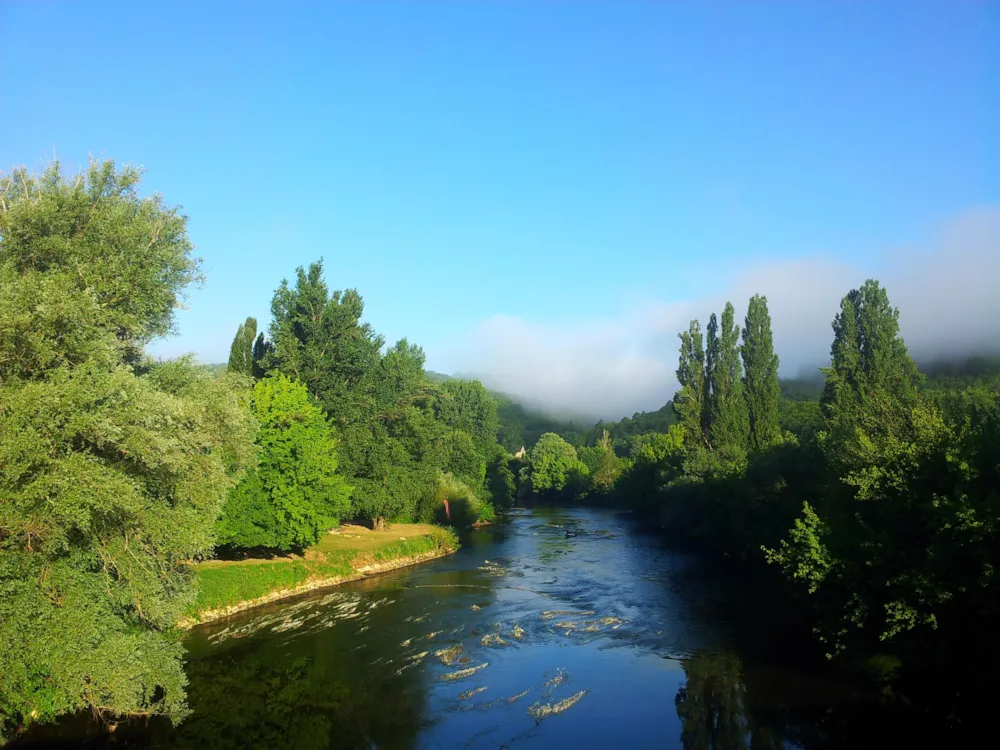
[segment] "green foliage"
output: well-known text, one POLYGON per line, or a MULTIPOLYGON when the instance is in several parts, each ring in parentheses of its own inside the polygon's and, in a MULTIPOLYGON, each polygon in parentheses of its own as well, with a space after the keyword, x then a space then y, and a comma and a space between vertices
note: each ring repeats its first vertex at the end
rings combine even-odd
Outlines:
POLYGON ((272 354, 274 349, 273 345, 265 339, 264 335, 261 331, 254 342, 251 353, 251 374, 254 379, 262 379, 266 374, 265 366, 272 354))
POLYGON ((996 439, 998 426, 995 394, 970 392, 941 402, 945 410, 921 394, 921 377, 898 334, 898 313, 876 281, 846 295, 833 325, 835 335, 822 404, 829 428, 819 441, 830 477, 830 489, 804 511, 778 552, 771 555, 793 580, 801 580, 815 597, 827 643, 833 652, 876 635, 885 641, 922 625, 934 627, 961 601, 977 600, 994 585, 995 555, 987 549, 997 541, 996 487, 987 484, 997 478, 997 452, 983 441, 996 439))
POLYGON ((627 460, 615 485, 615 492, 621 504, 632 507, 648 518, 659 515, 661 497, 659 493, 680 475, 683 467, 685 429, 680 425, 672 425, 666 433, 651 433, 640 436, 634 442, 631 455, 627 460))
POLYGON ((681 341, 679 365, 677 371, 678 389, 673 398, 674 407, 684 431, 684 442, 690 463, 693 469, 701 464, 701 457, 708 446, 708 436, 705 429, 704 421, 706 410, 706 358, 700 324, 697 320, 692 320, 688 331, 679 334, 681 341))
POLYGON ((228 364, 228 371, 249 377, 254 374, 254 342, 257 335, 257 322, 255 318, 249 316, 244 323, 240 325, 231 346, 228 364))
POLYGON ((706 426, 710 447, 724 471, 739 471, 745 466, 749 427, 747 404, 743 394, 739 343, 740 329, 735 323, 735 312, 731 303, 727 303, 722 316, 721 335, 717 337, 714 314, 709 327, 709 342, 706 372, 705 407, 707 415, 703 422, 706 426))
POLYGON ((195 595, 185 561, 211 552, 213 522, 237 474, 251 461, 252 422, 246 411, 244 382, 227 376, 217 378, 186 361, 157 365, 142 362, 142 346, 153 337, 169 333, 184 287, 199 277, 182 215, 158 198, 140 198, 138 170, 117 170, 112 162, 93 162, 77 179, 65 180, 55 164, 37 178, 20 169, 0 183, 0 467, 0 740, 20 725, 84 708, 112 714, 164 714, 176 720, 186 713, 180 646, 163 635, 195 595))
MULTIPOLYGON (((898 416, 914 405, 922 379, 898 332, 898 310, 890 305, 886 291, 873 280, 868 280, 860 290, 853 290, 842 300, 841 309, 834 321, 834 341, 831 348, 831 366, 825 370, 826 382, 822 399, 825 414, 834 430, 864 419, 875 411, 891 411, 898 416)), ((890 430, 896 425, 885 425, 890 430)))
POLYGON ((259 453, 257 470, 249 473, 229 495, 217 525, 218 543, 235 548, 267 548, 287 551, 315 543, 324 532, 349 513, 351 489, 337 472, 337 445, 332 428, 319 408, 314 404, 305 387, 277 374, 258 381, 253 390, 253 412, 260 425, 256 440, 259 453))
POLYGON ((0 224, 3 294, 0 300, 0 364, 5 378, 42 378, 47 371, 97 358, 106 365, 138 361, 143 346, 154 337, 168 334, 172 330, 174 309, 179 305, 185 286, 199 279, 199 260, 191 255, 192 246, 186 234, 186 218, 175 208, 168 208, 159 197, 141 198, 138 192, 142 172, 130 166, 118 171, 112 161, 92 161, 86 171, 73 180, 66 180, 55 162, 38 177, 21 168, 0 180, 0 224))
POLYGON ((750 451, 761 451, 781 440, 779 422, 779 409, 780 387, 778 377, 779 358, 774 352, 770 318, 766 298, 755 294, 750 300, 743 333, 741 352, 743 367, 743 389, 747 407, 749 446, 750 451))
POLYGON ((778 412, 779 428, 795 435, 801 439, 809 439, 824 428, 825 422, 819 400, 809 401, 804 401, 781 398, 778 403, 778 412))
MULTIPOLYGON (((1000 621, 997 572, 1000 565, 1000 383, 984 359, 969 366, 942 367, 926 384, 899 337, 898 313, 878 283, 871 281, 846 295, 833 325, 832 361, 821 377, 779 381, 765 298, 751 299, 741 348, 737 348, 731 314, 710 318, 705 349, 697 320, 683 333, 675 405, 681 423, 666 434, 637 437, 611 494, 615 502, 629 507, 680 540, 732 558, 760 555, 779 566, 785 578, 813 608, 817 632, 831 655, 847 650, 862 655, 876 651, 912 670, 920 663, 948 659, 961 639, 973 636, 986 643, 1000 621), (740 401, 745 404, 746 430, 742 428, 740 401), (733 356, 737 350, 742 358, 743 376, 733 356)), ((580 458, 596 473, 599 451, 593 446, 580 451, 580 458)), ((983 650, 988 664, 1000 665, 1000 654, 993 648, 983 650)))
POLYGON ((594 468, 588 467, 588 472, 590 476, 591 486, 596 492, 607 493, 611 491, 621 469, 621 459, 617 456, 608 431, 604 432, 596 448, 597 453, 594 468))
POLYGON ((492 520, 492 507, 482 501, 468 485, 449 473, 440 473, 432 498, 432 518, 434 522, 444 525, 450 525, 460 529, 468 527, 481 520, 492 520))
POLYGON ((361 323, 364 302, 355 290, 330 292, 322 277, 322 263, 316 262, 307 269, 299 268, 294 289, 284 281, 273 296, 271 334, 275 349, 265 361, 272 368, 306 385, 333 421, 342 437, 341 466, 353 489, 353 514, 381 527, 386 519, 413 517, 418 500, 432 490, 436 480, 435 445, 439 431, 433 418, 433 394, 423 373, 423 350, 403 340, 383 354, 383 341, 367 323, 361 323))
POLYGON ((440 422, 448 427, 465 432, 471 437, 476 451, 484 463, 493 455, 499 428, 499 420, 497 414, 497 401, 484 387, 479 381, 469 381, 452 379, 440 384, 441 393, 435 406, 435 416, 440 422))
POLYGON ((515 474, 510 467, 511 459, 501 446, 497 445, 494 450, 494 454, 487 465, 486 482, 487 491, 493 508, 499 510, 507 510, 513 506, 517 489, 515 474))
POLYGON ((546 496, 572 495, 581 491, 584 487, 588 473, 587 468, 579 459, 575 448, 560 436, 554 433, 545 433, 528 453, 528 462, 521 472, 521 481, 535 495, 546 496))
POLYGON ((455 474, 462 481, 474 488, 482 488, 486 473, 486 464, 477 450, 472 438, 468 433, 456 429, 446 432, 438 438, 438 443, 436 449, 439 453, 436 462, 443 471, 455 474))

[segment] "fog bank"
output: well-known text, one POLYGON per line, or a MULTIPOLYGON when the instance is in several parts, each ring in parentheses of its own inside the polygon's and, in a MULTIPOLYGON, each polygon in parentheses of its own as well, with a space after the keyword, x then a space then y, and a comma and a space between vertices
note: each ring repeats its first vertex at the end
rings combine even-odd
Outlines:
POLYGON ((964 213, 943 227, 936 237, 921 247, 900 247, 882 253, 865 266, 850 265, 822 256, 761 264, 737 276, 730 285, 709 296, 688 300, 667 300, 624 311, 613 317, 582 319, 570 325, 540 322, 499 314, 477 324, 471 337, 452 353, 456 371, 475 373, 490 387, 513 394, 555 413, 615 419, 640 411, 660 408, 676 390, 677 334, 697 317, 704 327, 711 312, 720 313, 727 299, 733 302, 741 323, 749 297, 758 292, 768 297, 776 348, 781 360, 781 375, 791 378, 828 362, 832 331, 830 325, 843 295, 873 276, 888 289, 891 302, 899 308, 901 329, 912 356, 922 360, 999 350, 1000 335, 1000 204, 964 213))

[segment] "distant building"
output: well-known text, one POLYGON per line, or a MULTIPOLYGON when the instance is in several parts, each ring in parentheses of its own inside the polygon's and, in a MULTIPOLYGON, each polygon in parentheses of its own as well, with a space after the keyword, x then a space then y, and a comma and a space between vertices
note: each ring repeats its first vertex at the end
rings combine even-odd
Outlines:
POLYGON ((524 448, 523 444, 519 451, 517 451, 514 455, 515 458, 518 459, 525 457, 526 453, 525 446, 524 448))

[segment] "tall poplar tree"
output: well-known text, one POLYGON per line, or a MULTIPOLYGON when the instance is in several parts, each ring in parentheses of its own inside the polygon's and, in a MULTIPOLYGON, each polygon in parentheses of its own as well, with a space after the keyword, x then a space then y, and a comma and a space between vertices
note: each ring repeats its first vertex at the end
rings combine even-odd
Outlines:
POLYGON ((251 376, 253 372, 253 353, 254 341, 257 334, 257 320, 253 317, 248 317, 244 323, 240 325, 232 343, 228 363, 228 371, 244 375, 251 376))
POLYGON ((712 352, 712 366, 709 377, 710 394, 706 394, 709 416, 708 420, 709 440, 712 448, 728 469, 745 461, 748 429, 747 405, 742 393, 742 373, 739 342, 740 328, 735 322, 735 313, 732 303, 726 303, 721 322, 721 335, 711 337, 710 348, 712 352))
POLYGON ((885 289, 874 280, 869 280, 859 289, 852 290, 841 302, 841 310, 833 321, 834 339, 831 349, 831 365, 825 372, 827 378, 821 402, 825 415, 834 427, 850 426, 878 413, 900 413, 915 404, 922 379, 899 334, 899 310, 891 306, 885 289))
POLYGON ((703 426, 703 412, 705 401, 705 354, 701 329, 699 321, 691 320, 688 331, 678 334, 681 341, 679 364, 676 372, 679 388, 673 399, 680 422, 684 429, 685 446, 690 449, 707 447, 703 426))
POLYGON ((720 346, 718 332, 719 326, 716 314, 712 313, 706 326, 705 347, 705 361, 702 412, 701 420, 703 433, 711 448, 712 438, 712 422, 715 416, 713 405, 713 388, 716 368, 718 364, 720 346))
POLYGON ((839 648, 852 638, 865 639, 868 632, 884 639, 922 623, 934 624, 937 610, 954 592, 933 577, 936 567, 955 556, 961 512, 944 522, 952 507, 966 503, 965 492, 957 492, 948 475, 956 465, 948 456, 954 442, 939 412, 920 396, 921 376, 899 335, 898 310, 890 305, 886 291, 873 279, 844 297, 833 324, 834 338, 822 404, 828 428, 820 443, 830 472, 829 490, 815 499, 815 506, 807 503, 778 554, 771 557, 782 564, 790 577, 807 583, 810 594, 823 590, 817 599, 832 647, 839 648))
POLYGON ((774 352, 770 317, 765 296, 755 295, 750 300, 742 336, 743 390, 748 412, 749 448, 754 451, 760 451, 778 442, 781 434, 778 419, 780 388, 778 377, 779 358, 774 352))

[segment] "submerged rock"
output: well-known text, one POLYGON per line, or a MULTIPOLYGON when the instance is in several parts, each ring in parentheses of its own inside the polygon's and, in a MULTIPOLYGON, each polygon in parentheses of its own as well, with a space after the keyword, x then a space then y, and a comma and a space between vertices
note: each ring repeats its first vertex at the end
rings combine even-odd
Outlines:
POLYGON ((564 712, 577 703, 589 690, 582 690, 577 693, 556 703, 536 703, 529 707, 528 712, 536 721, 540 721, 548 716, 564 712))
POLYGON ((486 668, 490 664, 487 662, 483 663, 483 664, 446 674, 440 676, 440 679, 449 680, 461 679, 472 675, 486 668))

